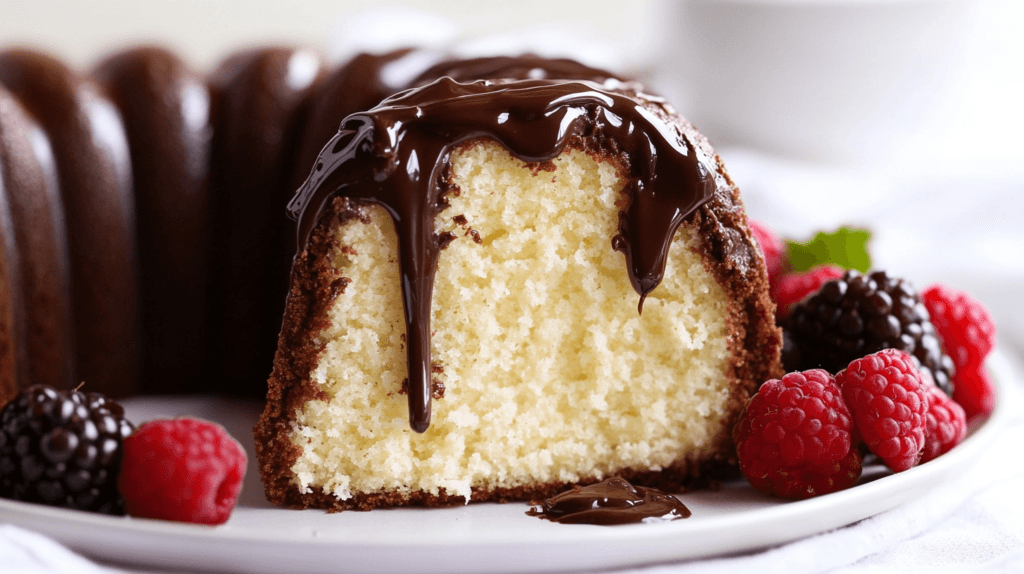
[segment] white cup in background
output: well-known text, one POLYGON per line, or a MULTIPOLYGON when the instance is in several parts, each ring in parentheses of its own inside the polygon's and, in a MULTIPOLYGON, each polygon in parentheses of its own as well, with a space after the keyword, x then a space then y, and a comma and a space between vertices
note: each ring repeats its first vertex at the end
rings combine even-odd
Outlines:
POLYGON ((905 152, 912 135, 929 122, 942 121, 935 115, 956 90, 961 70, 964 37, 970 12, 968 0, 684 0, 663 3, 663 48, 655 65, 655 81, 678 105, 679 109, 718 145, 744 145, 800 158, 856 165, 872 164, 905 152))

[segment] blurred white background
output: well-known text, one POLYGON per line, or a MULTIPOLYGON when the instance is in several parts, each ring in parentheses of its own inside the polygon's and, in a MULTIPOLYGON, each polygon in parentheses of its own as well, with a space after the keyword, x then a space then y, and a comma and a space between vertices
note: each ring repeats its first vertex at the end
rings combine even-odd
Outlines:
MULTIPOLYGON (((494 3, 465 0, 382 2, 371 0, 247 0, 146 2, 137 0, 0 0, 0 48, 25 44, 50 51, 84 70, 106 52, 139 42, 161 43, 177 51, 197 69, 209 69, 230 51, 252 45, 273 43, 313 47, 340 61, 357 51, 416 45, 453 49, 463 54, 533 52, 571 57, 647 80, 710 137, 742 191, 749 214, 770 224, 785 236, 803 240, 817 231, 848 223, 872 229, 875 264, 922 286, 938 280, 971 292, 994 311, 1004 352, 1024 356, 1024 308, 1019 291, 1024 282, 1024 0, 593 0, 569 3, 540 0, 494 3)), ((1000 555, 987 544, 1000 536, 1013 537, 1001 573, 1024 563, 1024 535, 1018 527, 1022 500, 1011 495, 989 505, 1004 510, 979 513, 976 499, 961 514, 982 517, 968 525, 980 537, 979 561, 1000 555)), ((960 536, 950 545, 938 527, 921 538, 925 554, 964 547, 960 536)), ((911 513, 898 536, 932 528, 933 521, 911 513)), ((909 572, 890 551, 877 572, 909 572)), ((934 504, 957 511, 945 499, 934 504)))
POLYGON ((467 0, 376 2, 372 0, 246 0, 151 2, 128 0, 67 1, 49 0, 0 0, 0 46, 32 45, 54 53, 83 68, 108 51, 139 42, 157 42, 175 49, 198 69, 209 69, 231 50, 255 44, 280 43, 313 47, 340 61, 357 51, 417 45, 455 49, 463 54, 534 52, 572 57, 648 80, 711 138, 743 190, 749 212, 793 238, 809 236, 814 230, 849 223, 873 228, 877 262, 922 284, 941 279, 980 295, 996 311, 1006 337, 1024 342, 1024 312, 1017 303, 1015 286, 1024 282, 1024 199, 1024 2, 1013 0, 671 0, 560 2, 524 0, 514 3, 485 3, 467 0))
MULTIPOLYGON (((576 26, 602 43, 631 52, 647 37, 646 28, 653 19, 651 0, 640 0, 626 4, 607 0, 584 2, 556 2, 540 0, 494 3, 465 0, 411 0, 386 2, 371 0, 177 0, 169 2, 142 2, 131 0, 3 0, 0 4, 0 39, 5 44, 28 42, 54 51, 83 66, 105 51, 138 41, 161 41, 177 49, 196 65, 211 66, 229 50, 246 45, 278 42, 323 47, 348 40, 331 35, 335 29, 356 17, 371 11, 412 9, 443 18, 449 22, 445 30, 419 30, 411 32, 411 40, 434 37, 457 30, 457 35, 466 39, 560 23, 576 26)), ((427 25, 438 25, 429 19, 420 21, 427 25)))

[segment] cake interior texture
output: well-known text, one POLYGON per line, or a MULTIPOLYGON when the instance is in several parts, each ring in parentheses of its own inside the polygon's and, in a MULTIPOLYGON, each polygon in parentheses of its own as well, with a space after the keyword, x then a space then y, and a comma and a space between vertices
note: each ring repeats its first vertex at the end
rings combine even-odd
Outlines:
POLYGON ((292 491, 301 496, 334 499, 337 507, 366 507, 413 502, 432 503, 514 498, 550 492, 552 487, 614 476, 693 475, 706 460, 730 456, 730 424, 748 390, 737 384, 731 346, 745 344, 730 335, 739 313, 713 274, 692 221, 683 222, 672 241, 664 279, 638 309, 639 296, 629 281, 623 255, 612 247, 626 197, 620 167, 610 160, 569 147, 548 163, 525 163, 492 140, 476 139, 459 145, 452 153, 447 207, 435 218, 436 233, 450 232, 455 239, 441 251, 434 282, 431 321, 433 412, 429 429, 421 434, 409 429, 405 325, 394 223, 386 210, 373 204, 358 204, 358 216, 333 217, 320 236, 335 276, 344 278, 318 324, 309 383, 317 388, 311 400, 283 402, 295 411, 289 430, 292 491))

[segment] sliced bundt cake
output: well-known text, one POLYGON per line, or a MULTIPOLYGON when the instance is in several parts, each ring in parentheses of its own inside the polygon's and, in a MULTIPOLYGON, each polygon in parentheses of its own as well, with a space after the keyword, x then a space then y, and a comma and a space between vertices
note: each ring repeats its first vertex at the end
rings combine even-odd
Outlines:
POLYGON ((266 408, 256 430, 257 451, 269 500, 290 506, 341 509, 532 498, 615 475, 668 489, 695 483, 733 456, 729 430, 743 403, 759 382, 779 374, 779 345, 763 262, 751 239, 739 195, 707 141, 658 98, 644 94, 635 83, 543 80, 460 82, 447 77, 390 98, 371 111, 350 116, 323 152, 291 207, 299 219, 298 250, 266 408))

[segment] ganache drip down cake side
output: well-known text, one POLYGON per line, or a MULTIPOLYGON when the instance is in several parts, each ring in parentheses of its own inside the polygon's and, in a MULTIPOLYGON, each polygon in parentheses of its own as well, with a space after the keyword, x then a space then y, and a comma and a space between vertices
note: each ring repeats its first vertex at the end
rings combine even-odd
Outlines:
POLYGON ((298 219, 297 254, 266 409, 256 429, 257 452, 269 500, 282 505, 337 510, 535 498, 614 475, 669 490, 699 484, 735 458, 729 432, 744 402, 761 381, 779 375, 779 337, 761 256, 752 241, 737 190, 705 138, 661 100, 634 83, 605 78, 561 79, 541 72, 527 79, 481 81, 459 76, 450 72, 345 119, 289 207, 298 219))

